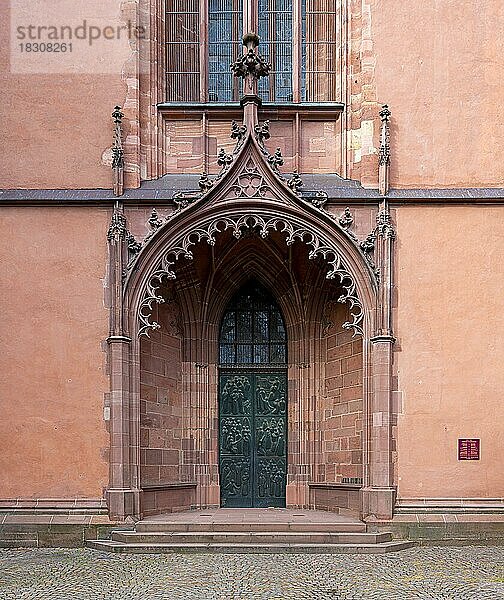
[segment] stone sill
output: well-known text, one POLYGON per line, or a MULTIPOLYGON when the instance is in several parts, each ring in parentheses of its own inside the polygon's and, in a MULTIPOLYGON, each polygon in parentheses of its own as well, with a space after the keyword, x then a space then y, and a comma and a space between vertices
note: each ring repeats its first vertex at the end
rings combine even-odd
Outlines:
MULTIPOLYGON (((345 103, 335 102, 317 102, 285 103, 263 102, 259 109, 259 113, 265 114, 292 115, 298 114, 302 116, 321 118, 339 118, 345 107, 345 103)), ((225 115, 228 119, 234 116, 239 116, 244 112, 239 102, 193 102, 181 103, 163 102, 157 104, 157 108, 160 113, 182 116, 189 113, 190 114, 206 113, 217 116, 225 115)))
POLYGON ((329 489, 348 490, 354 490, 358 491, 362 489, 363 486, 361 484, 339 483, 335 483, 313 482, 307 485, 311 488, 329 489))
POLYGON ((404 498, 397 501, 394 512, 398 514, 446 513, 496 513, 494 514, 504 513, 504 498, 456 498, 452 497, 444 498, 404 498))
POLYGON ((0 499, 0 511, 4 511, 10 513, 37 513, 60 514, 80 514, 99 515, 108 514, 106 499, 87 499, 78 498, 72 499, 50 498, 40 498, 36 499, 24 498, 18 498, 16 499, 0 499))
POLYGON ((166 482, 168 483, 145 484, 141 486, 141 491, 153 491, 174 489, 195 488, 198 484, 195 482, 166 482))

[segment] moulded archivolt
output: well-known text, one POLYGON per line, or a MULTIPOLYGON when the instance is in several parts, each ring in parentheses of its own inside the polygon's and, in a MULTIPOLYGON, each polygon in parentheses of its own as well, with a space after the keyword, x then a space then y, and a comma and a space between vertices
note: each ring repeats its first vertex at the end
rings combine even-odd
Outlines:
POLYGON ((139 329, 138 336, 149 335, 149 331, 160 328, 160 324, 152 320, 152 307, 155 302, 160 303, 165 302, 159 291, 164 279, 176 279, 174 266, 180 257, 190 260, 194 259, 191 247, 204 240, 213 247, 217 234, 230 230, 238 240, 246 230, 255 230, 262 238, 266 238, 273 230, 285 234, 285 242, 289 246, 298 240, 310 247, 309 258, 323 257, 329 268, 326 277, 330 279, 338 279, 344 293, 337 300, 342 303, 349 303, 351 319, 342 325, 344 329, 353 330, 354 336, 363 334, 362 324, 364 315, 362 303, 358 297, 356 284, 337 248, 322 236, 309 228, 301 221, 284 216, 269 216, 257 213, 242 214, 219 216, 208 219, 189 231, 180 235, 164 252, 148 278, 145 291, 138 310, 139 329))

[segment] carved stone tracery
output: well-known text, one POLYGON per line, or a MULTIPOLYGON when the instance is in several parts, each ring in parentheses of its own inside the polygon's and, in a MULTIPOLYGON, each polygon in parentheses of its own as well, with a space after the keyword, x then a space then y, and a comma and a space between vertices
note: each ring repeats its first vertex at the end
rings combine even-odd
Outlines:
POLYGON ((214 216, 204 220, 195 227, 175 238, 171 245, 165 251, 153 270, 147 282, 146 289, 138 310, 139 326, 138 336, 148 335, 149 331, 160 328, 159 323, 151 320, 153 303, 165 302, 159 291, 164 279, 176 279, 175 264, 180 257, 190 260, 194 259, 191 247, 205 240, 211 246, 215 245, 216 235, 230 229, 235 238, 240 239, 246 230, 256 230, 262 238, 266 238, 271 231, 278 231, 285 234, 285 242, 289 247, 297 240, 310 246, 309 259, 320 257, 325 260, 329 268, 326 278, 339 280, 343 293, 337 301, 344 303, 349 302, 351 320, 343 324, 344 329, 352 330, 355 335, 363 335, 362 323, 364 316, 363 306, 357 294, 356 284, 338 251, 326 238, 309 228, 300 220, 283 216, 271 216, 262 211, 254 213, 214 216))

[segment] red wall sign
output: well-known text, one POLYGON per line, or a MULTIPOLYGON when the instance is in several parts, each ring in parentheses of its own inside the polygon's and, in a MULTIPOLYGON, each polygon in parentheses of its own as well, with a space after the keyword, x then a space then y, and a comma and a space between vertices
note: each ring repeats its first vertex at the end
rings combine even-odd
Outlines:
POLYGON ((480 460, 480 439, 476 438, 468 439, 467 437, 462 439, 458 439, 458 460, 480 460))

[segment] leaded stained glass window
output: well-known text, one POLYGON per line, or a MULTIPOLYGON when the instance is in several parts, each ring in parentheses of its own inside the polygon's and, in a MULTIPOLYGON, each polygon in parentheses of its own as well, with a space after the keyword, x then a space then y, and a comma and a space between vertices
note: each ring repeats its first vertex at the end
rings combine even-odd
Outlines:
POLYGON ((337 80, 340 67, 341 34, 338 30, 341 17, 342 2, 337 0, 166 0, 166 55, 166 100, 170 102, 227 102, 240 100, 241 83, 232 76, 229 66, 242 51, 241 39, 246 27, 246 14, 253 14, 254 27, 261 39, 260 51, 272 65, 271 76, 260 81, 260 94, 265 101, 282 103, 297 102, 339 101, 337 80))
POLYGON ((266 289, 256 282, 250 282, 234 296, 226 310, 221 323, 219 345, 219 361, 222 366, 256 365, 284 365, 287 360, 286 332, 284 322, 279 308, 273 297, 266 289))

